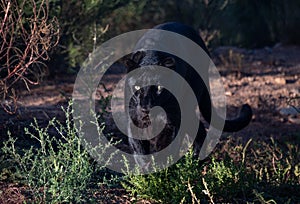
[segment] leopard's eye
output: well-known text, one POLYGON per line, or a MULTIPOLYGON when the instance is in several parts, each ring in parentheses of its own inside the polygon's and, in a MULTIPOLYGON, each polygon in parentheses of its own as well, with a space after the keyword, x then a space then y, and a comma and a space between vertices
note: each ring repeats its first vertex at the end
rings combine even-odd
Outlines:
POLYGON ((158 91, 161 91, 163 87, 159 85, 157 87, 158 91))
POLYGON ((135 85, 134 88, 136 91, 140 90, 141 87, 137 85, 135 85))

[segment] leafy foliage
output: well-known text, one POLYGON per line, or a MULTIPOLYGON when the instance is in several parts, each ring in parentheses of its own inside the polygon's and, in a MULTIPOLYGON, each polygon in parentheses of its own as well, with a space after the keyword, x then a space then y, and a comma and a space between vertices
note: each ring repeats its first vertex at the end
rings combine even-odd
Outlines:
MULTIPOLYGON (((146 28, 150 28, 157 24, 169 21, 178 21, 192 26, 197 29, 207 44, 211 47, 222 45, 234 45, 247 47, 251 48, 272 45, 278 42, 291 43, 299 43, 299 34, 298 30, 300 19, 300 5, 299 1, 273 1, 269 0, 263 2, 248 0, 242 2, 234 0, 219 1, 215 0, 205 0, 197 1, 193 0, 185 1, 177 1, 167 0, 163 1, 135 0, 92 0, 72 1, 49 0, 49 10, 47 6, 43 11, 47 11, 48 23, 52 22, 53 26, 42 26, 39 30, 44 32, 46 27, 51 32, 47 32, 52 39, 56 39, 57 22, 59 22, 60 39, 59 44, 54 50, 46 49, 50 53, 51 59, 49 65, 51 73, 61 72, 74 73, 81 64, 95 48, 98 45, 105 40, 121 33, 138 29, 146 28)), ((23 1, 27 4, 22 4, 17 0, 19 6, 23 5, 23 13, 19 13, 22 20, 19 23, 24 26, 25 31, 29 31, 30 26, 29 22, 40 22, 41 18, 37 21, 28 21, 24 20, 31 17, 33 5, 40 6, 44 5, 46 1, 39 0, 23 1)), ((7 5, 3 0, 0 7, 3 8, 0 19, 7 25, 8 21, 4 19, 7 5)), ((3 58, 8 54, 12 57, 12 53, 3 52, 3 58)), ((38 73, 38 70, 33 70, 33 74, 38 73)), ((16 64, 20 60, 14 60, 16 64)), ((9 47, 4 44, 4 48, 9 47)), ((19 32, 10 32, 16 34, 19 32)))
POLYGON ((188 185, 190 182, 193 186, 196 184, 200 184, 196 188, 196 192, 201 192, 201 166, 200 166, 198 161, 194 159, 191 151, 177 163, 172 166, 161 171, 152 174, 144 175, 127 175, 125 182, 122 183, 125 188, 130 191, 132 195, 136 195, 137 199, 142 198, 147 198, 153 199, 162 203, 179 203, 186 196, 185 200, 187 201, 191 200, 191 196, 186 193, 187 191, 188 185))
MULTIPOLYGON (((26 149, 18 150, 15 144, 16 140, 10 136, 8 141, 6 141, 2 150, 6 155, 6 161, 10 160, 16 167, 16 174, 29 188, 32 193, 34 203, 35 202, 57 203, 70 202, 87 202, 86 197, 86 191, 94 170, 95 170, 94 164, 91 159, 87 151, 87 148, 83 149, 80 130, 80 127, 74 127, 71 118, 71 111, 70 106, 65 110, 66 118, 66 125, 61 124, 57 120, 53 119, 49 122, 48 126, 44 128, 39 127, 37 121, 31 125, 30 129, 26 128, 26 134, 36 141, 36 146, 32 145, 30 149, 26 149), (54 136, 49 133, 55 131, 58 135, 54 136)), ((99 147, 104 154, 106 147, 99 147)), ((103 170, 104 166, 98 167, 97 171, 103 170)), ((102 131, 103 127, 99 127, 99 131, 102 131)), ((100 151, 95 150, 99 153, 100 151)))
POLYGON ((105 34, 109 27, 109 24, 103 24, 103 19, 113 11, 120 7, 125 6, 130 0, 90 0, 76 1, 78 0, 64 1, 52 0, 50 4, 52 9, 51 15, 56 16, 59 20, 62 30, 62 34, 59 49, 55 51, 51 65, 56 66, 58 70, 52 70, 55 71, 68 71, 70 67, 73 68, 79 67, 88 56, 95 48, 98 45, 105 39, 105 34))
POLYGON ((150 28, 157 24, 169 21, 177 21, 192 26, 197 29, 209 46, 232 45, 252 48, 272 45, 278 42, 289 43, 300 43, 299 33, 298 29, 300 20, 300 4, 298 0, 286 1, 274 1, 270 0, 262 2, 257 0, 248 0, 244 1, 230 0, 223 1, 213 0, 202 0, 174 1, 170 0, 160 1, 148 1, 144 0, 139 3, 134 3, 137 1, 132 1, 128 4, 132 6, 122 9, 129 11, 128 14, 119 9, 113 12, 110 18, 110 24, 117 25, 110 29, 119 31, 117 33, 143 28, 150 28))
POLYGON ((293 143, 283 146, 273 140, 272 144, 264 142, 260 143, 254 143, 250 141, 244 146, 237 144, 232 140, 223 143, 224 152, 220 155, 219 151, 216 152, 210 162, 200 163, 194 158, 192 153, 185 155, 184 158, 172 166, 159 172, 148 175, 129 175, 123 183, 124 187, 135 196, 137 200, 143 198, 152 199, 160 203, 198 203, 203 201, 208 202, 230 202, 234 201, 239 202, 257 202, 270 201, 282 203, 283 202, 299 202, 299 196, 293 196, 299 189, 300 180, 299 167, 299 145, 293 143), (289 193, 284 191, 289 188, 289 193), (288 147, 288 151, 283 150, 288 147))

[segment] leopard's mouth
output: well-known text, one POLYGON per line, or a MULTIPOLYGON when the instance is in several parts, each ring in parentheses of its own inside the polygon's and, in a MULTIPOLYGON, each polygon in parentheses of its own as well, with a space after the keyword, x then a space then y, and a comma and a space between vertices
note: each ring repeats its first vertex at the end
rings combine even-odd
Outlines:
POLYGON ((132 120, 137 127, 144 129, 144 128, 148 128, 151 124, 151 122, 149 114, 139 114, 141 115, 136 115, 136 117, 133 117, 132 120))
POLYGON ((142 121, 150 121, 150 119, 149 115, 146 115, 142 117, 142 121))
POLYGON ((140 122, 142 124, 142 128, 146 128, 151 125, 151 121, 149 115, 148 114, 144 116, 143 116, 140 122))

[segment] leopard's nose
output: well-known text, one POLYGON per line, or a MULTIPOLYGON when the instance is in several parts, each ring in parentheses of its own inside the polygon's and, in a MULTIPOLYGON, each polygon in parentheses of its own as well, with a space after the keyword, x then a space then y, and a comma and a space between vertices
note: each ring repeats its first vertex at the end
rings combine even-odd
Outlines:
POLYGON ((141 107, 141 112, 145 114, 149 114, 150 111, 148 110, 150 109, 142 108, 141 107))

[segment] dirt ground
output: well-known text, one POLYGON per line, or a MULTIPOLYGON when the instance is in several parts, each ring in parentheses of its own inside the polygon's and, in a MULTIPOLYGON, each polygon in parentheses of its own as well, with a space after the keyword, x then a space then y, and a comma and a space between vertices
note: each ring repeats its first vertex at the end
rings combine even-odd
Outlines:
MULTIPOLYGON (((297 98, 291 101, 292 106, 300 107, 300 92, 300 47, 291 46, 285 47, 279 45, 272 48, 268 48, 253 50, 249 50, 232 47, 221 47, 213 51, 213 60, 221 74, 226 94, 227 104, 227 112, 229 117, 238 113, 238 109, 242 104, 247 103, 251 105, 254 115, 251 124, 245 129, 233 134, 237 136, 250 137, 270 137, 283 138, 296 133, 300 133, 300 122, 299 115, 289 104, 288 99, 297 98)), ((0 109, 0 128, 1 138, 4 139, 8 129, 17 134, 22 134, 24 127, 31 123, 34 117, 42 124, 47 122, 51 118, 56 117, 61 120, 64 120, 64 115, 61 110, 61 106, 66 105, 68 100, 72 98, 73 84, 75 80, 76 76, 65 75, 44 80, 39 86, 32 87, 30 91, 22 90, 18 93, 18 108, 15 114, 11 115, 0 109)), ((109 83, 105 87, 111 91, 120 77, 117 73, 108 76, 109 83)), ((102 93, 106 95, 110 93, 102 93)), ((115 71, 120 73, 120 70, 115 71)))
MULTIPOLYGON (((232 117, 237 114, 242 104, 247 103, 251 105, 254 114, 253 119, 249 126, 239 132, 231 134, 235 137, 242 137, 246 140, 250 138, 268 138, 273 137, 283 141, 288 140, 291 135, 300 134, 300 116, 291 105, 300 108, 300 47, 278 45, 272 48, 267 47, 262 49, 249 50, 232 47, 221 47, 213 51, 213 60, 221 74, 224 86, 226 92, 228 117, 232 117)), ((8 114, 4 110, 0 109, 0 136, 2 141, 7 138, 7 130, 11 131, 13 135, 17 135, 22 136, 24 133, 23 129, 31 123, 35 116, 40 124, 46 124, 49 119, 55 117, 64 122, 64 115, 60 106, 66 106, 68 100, 72 98, 73 84, 75 80, 76 76, 65 75, 52 78, 46 79, 38 86, 32 87, 30 91, 24 90, 19 90, 18 97, 18 108, 15 114, 8 114)), ((110 92, 113 88, 113 86, 120 77, 120 74, 112 74, 107 77, 111 82, 105 86, 110 92)))
MULTIPOLYGON (((229 116, 233 112, 237 112, 236 108, 245 103, 250 104, 253 110, 254 116, 250 125, 246 128, 233 135, 241 136, 246 138, 253 137, 267 138, 272 137, 283 140, 290 135, 299 134, 300 126, 299 114, 300 100, 300 47, 286 47, 276 46, 274 49, 267 48, 256 50, 248 50, 233 48, 220 48, 216 50, 217 56, 225 52, 231 52, 227 50, 233 49, 233 53, 229 58, 229 62, 234 63, 233 66, 221 60, 220 70, 230 70, 227 66, 231 67, 236 74, 229 74, 222 76, 226 92, 229 116), (242 62, 239 64, 239 58, 242 58, 242 62)), ((217 59, 216 64, 219 64, 217 59)))

